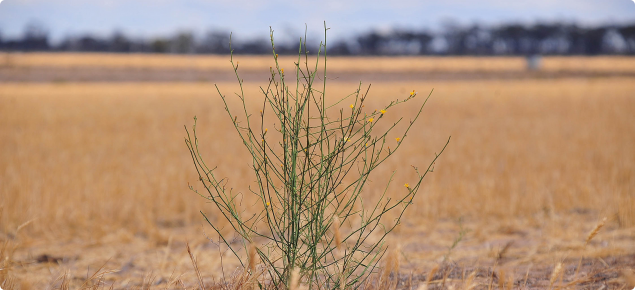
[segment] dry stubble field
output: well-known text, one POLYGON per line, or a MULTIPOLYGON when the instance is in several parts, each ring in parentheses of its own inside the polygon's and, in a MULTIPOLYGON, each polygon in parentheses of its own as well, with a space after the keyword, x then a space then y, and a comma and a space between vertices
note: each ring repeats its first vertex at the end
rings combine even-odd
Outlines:
MULTIPOLYGON (((502 288, 541 289, 554 287, 588 289, 624 289, 631 287, 635 265, 635 79, 632 58, 545 58, 545 72, 524 73, 522 59, 506 58, 386 58, 372 59, 330 58, 334 76, 327 89, 333 99, 353 92, 366 75, 372 80, 368 110, 382 107, 391 99, 406 97, 412 89, 419 91, 418 102, 434 87, 434 93, 414 131, 409 134, 398 154, 379 171, 367 193, 371 196, 386 182, 384 176, 397 168, 396 185, 415 179, 410 165, 425 166, 451 134, 452 140, 401 225, 389 240, 391 250, 401 258, 393 278, 400 288, 416 288, 430 280, 429 289, 463 288, 473 281, 478 289, 502 288), (605 216, 607 222, 585 246, 589 234, 605 216), (463 231, 463 239, 451 247, 463 231)), ((237 89, 226 57, 190 57, 185 60, 173 57, 145 56, 4 54, 5 63, 0 68, 0 280, 3 289, 53 289, 70 285, 71 289, 93 286, 102 278, 105 288, 197 289, 197 279, 185 246, 189 242, 206 285, 217 285, 237 271, 235 261, 210 241, 212 229, 204 225, 200 210, 214 216, 214 208, 186 188, 189 184, 198 182, 184 141, 184 125, 191 126, 196 114, 205 157, 229 178, 229 185, 242 191, 253 180, 249 170, 249 158, 233 130, 211 80, 197 78, 201 75, 219 76, 215 82, 228 95, 237 89), (196 77, 176 82, 169 76, 184 71, 196 77), (150 79, 138 78, 146 71, 150 79), (53 77, 58 70, 64 79, 53 77), (94 73, 84 80, 85 71, 94 73)), ((272 62, 266 57, 237 56, 246 77, 246 91, 254 113, 261 99, 258 91, 272 62)), ((386 113, 385 123, 414 113, 414 107, 399 107, 386 113)), ((395 185, 389 189, 397 194, 404 187, 395 185)), ((290 71, 292 59, 283 59, 290 71)))

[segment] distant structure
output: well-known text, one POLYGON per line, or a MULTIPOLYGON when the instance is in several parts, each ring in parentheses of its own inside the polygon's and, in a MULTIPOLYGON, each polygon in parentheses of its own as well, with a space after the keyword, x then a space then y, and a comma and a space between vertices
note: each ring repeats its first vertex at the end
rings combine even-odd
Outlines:
POLYGON ((527 70, 532 71, 536 71, 540 70, 541 64, 541 56, 537 54, 531 54, 533 55, 528 55, 526 58, 527 66, 527 70))

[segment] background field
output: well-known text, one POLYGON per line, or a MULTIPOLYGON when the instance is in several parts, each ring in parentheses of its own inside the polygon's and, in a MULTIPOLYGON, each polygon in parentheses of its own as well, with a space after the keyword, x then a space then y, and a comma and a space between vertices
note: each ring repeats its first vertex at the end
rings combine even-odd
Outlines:
MULTIPOLYGON (((416 128, 404 142, 400 152, 379 171, 367 193, 371 196, 386 183, 385 175, 398 169, 391 194, 398 194, 414 175, 410 165, 425 166, 451 135, 452 140, 398 231, 390 237, 391 250, 399 252, 401 277, 417 285, 435 265, 442 265, 436 280, 445 278, 444 287, 462 287, 465 277, 475 270, 480 290, 499 283, 501 270, 514 280, 514 287, 547 288, 555 265, 564 262, 563 279, 557 284, 578 283, 568 287, 625 287, 628 283, 620 272, 635 268, 635 60, 631 58, 544 58, 544 71, 526 72, 522 58, 329 58, 329 66, 333 71, 327 90, 333 100, 354 91, 361 82, 372 81, 367 109, 371 111, 396 98, 405 98, 412 89, 419 91, 416 102, 435 89, 416 128), (588 246, 584 246, 588 233, 606 216, 606 224, 588 246), (464 229, 466 234, 453 250, 449 250, 464 229), (584 257, 581 270, 576 273, 579 258, 584 257)), ((253 180, 249 170, 249 158, 236 137, 212 82, 216 82, 225 95, 237 91, 226 56, 205 57, 92 55, 8 54, 0 55, 0 240, 3 244, 0 279, 12 279, 18 289, 42 289, 59 285, 65 272, 77 288, 100 267, 114 271, 103 278, 121 288, 139 286, 151 280, 161 289, 178 278, 190 289, 196 286, 195 274, 184 246, 189 241, 206 282, 232 275, 237 265, 227 255, 221 268, 222 250, 209 241, 212 229, 204 225, 199 210, 214 215, 213 207, 187 189, 188 184, 196 185, 197 179, 184 141, 184 126, 191 126, 196 115, 205 158, 229 178, 229 185, 243 192, 253 180), (192 78, 172 77, 191 72, 192 78)), ((255 114, 261 97, 258 92, 273 62, 268 57, 238 56, 239 68, 246 76, 246 91, 255 114)), ((414 106, 387 111, 385 123, 414 114, 414 106)), ((293 59, 285 58, 282 65, 291 69, 293 59)))
MULTIPOLYGON (((588 57, 550 57, 541 59, 541 71, 527 71, 525 58, 520 57, 330 57, 328 68, 332 81, 365 82, 391 81, 456 80, 481 79, 490 80, 552 78, 573 77, 577 78, 618 77, 635 77, 635 58, 618 56, 588 57)), ((235 76, 230 71, 227 56, 217 55, 204 56, 135 54, 69 54, 35 53, 24 54, 14 53, 0 53, 0 82, 146 82, 154 81, 163 82, 181 81, 194 82, 204 82, 235 81, 235 76)), ((248 81, 260 81, 267 80, 270 67, 274 65, 273 57, 241 55, 238 59, 242 78, 248 81)), ((279 63, 288 69, 294 67, 293 63, 298 61, 297 57, 287 56, 279 56, 279 63)))

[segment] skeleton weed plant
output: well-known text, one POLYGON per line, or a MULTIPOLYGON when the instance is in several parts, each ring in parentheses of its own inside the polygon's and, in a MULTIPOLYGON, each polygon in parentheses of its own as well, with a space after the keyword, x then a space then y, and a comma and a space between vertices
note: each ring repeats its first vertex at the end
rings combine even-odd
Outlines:
POLYGON ((255 175, 255 186, 247 189, 253 196, 256 204, 251 206, 250 213, 236 203, 237 194, 226 187, 226 179, 220 177, 203 161, 196 133, 196 116, 191 135, 187 129, 186 142, 204 190, 191 189, 211 202, 230 224, 238 243, 221 233, 225 231, 216 225, 201 211, 206 220, 219 236, 219 240, 229 248, 250 275, 264 275, 255 278, 261 287, 287 288, 297 281, 307 284, 309 288, 352 288, 360 286, 377 269, 378 263, 386 249, 384 239, 399 223, 404 212, 412 203, 427 173, 432 171, 434 163, 447 145, 435 157, 422 174, 417 169, 418 180, 405 185, 404 194, 397 198, 391 198, 386 195, 388 184, 375 204, 363 203, 362 194, 372 171, 395 153, 420 115, 429 95, 397 139, 398 145, 391 150, 387 145, 387 138, 403 117, 380 133, 373 130, 396 105, 410 101, 417 96, 413 90, 405 99, 392 101, 378 111, 368 112, 363 109, 370 86, 365 92, 359 87, 355 92, 327 105, 326 95, 326 26, 325 40, 319 44, 315 66, 309 66, 306 39, 300 41, 294 79, 295 89, 290 88, 287 76, 279 64, 274 44, 273 29, 270 35, 275 68, 272 68, 268 85, 260 89, 265 98, 259 115, 250 114, 247 108, 242 80, 237 73, 238 65, 230 55, 230 61, 240 85, 240 93, 236 94, 243 106, 236 114, 228 105, 228 98, 217 89, 230 119, 252 158, 252 168, 255 175), (267 129, 263 126, 266 114, 273 114, 279 139, 274 141, 267 138, 267 129), (321 61, 323 66, 322 83, 316 83, 321 61), (395 211, 397 218, 387 222, 386 213, 395 211), (257 257, 260 261, 257 270, 255 265, 257 257))

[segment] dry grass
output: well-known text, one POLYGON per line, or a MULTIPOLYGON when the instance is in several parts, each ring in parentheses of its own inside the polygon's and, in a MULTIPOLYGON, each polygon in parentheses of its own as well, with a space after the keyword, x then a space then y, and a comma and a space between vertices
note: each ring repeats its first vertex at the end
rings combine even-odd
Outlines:
MULTIPOLYGON (((0 53, 0 67, 30 68, 39 67, 77 68, 90 67, 145 69, 177 69, 230 70, 227 56, 221 55, 195 55, 125 54, 81 53, 0 53)), ((467 72, 506 72, 513 71, 520 72, 526 70, 526 60, 522 57, 388 57, 346 57, 337 56, 330 57, 329 70, 333 72, 467 72)), ((553 72, 566 71, 589 72, 635 72, 635 58, 629 57, 604 56, 600 57, 544 57, 542 61, 544 70, 553 72)), ((240 70, 251 71, 267 70, 275 64, 270 56, 260 56, 240 55, 240 70)), ((283 67, 293 67, 293 62, 298 61, 296 56, 280 56, 279 60, 283 67)))
MULTIPOLYGON (((563 283, 569 283, 580 257, 585 257, 579 279, 585 279, 603 257, 630 257, 634 256, 635 196, 635 82, 632 78, 580 78, 549 80, 401 82, 377 82, 372 85, 367 111, 416 89, 421 96, 434 87, 435 92, 417 128, 404 141, 401 153, 377 173, 367 193, 369 200, 385 183, 385 175, 398 168, 393 194, 404 190, 402 185, 415 177, 409 166, 426 164, 450 134, 453 140, 430 177, 394 238, 402 245, 400 273, 415 273, 413 285, 482 288, 499 283, 491 272, 483 273, 473 265, 504 269, 506 276, 526 280, 527 267, 546 278, 531 285, 549 286, 553 266, 561 262, 563 283), (450 260, 457 262, 439 266, 462 227, 468 234, 451 253, 450 260), (604 216, 609 218, 601 229, 593 229, 604 216)), ((59 84, 37 83, 7 83, 0 85, 0 241, 3 245, 0 275, 23 289, 42 289, 47 285, 76 288, 102 279, 105 286, 128 287, 155 284, 159 287, 185 285, 189 290, 200 284, 209 285, 244 274, 235 267, 235 263, 207 240, 203 232, 213 238, 209 229, 201 226, 200 209, 213 215, 212 207, 186 189, 197 182, 184 141, 184 125, 191 125, 196 114, 205 157, 229 178, 229 185, 243 191, 251 179, 248 156, 239 144, 212 85, 197 83, 77 83, 59 84), (184 244, 188 241, 201 274, 200 283, 184 244), (102 275, 96 272, 116 270, 102 275)), ((442 64, 450 69, 464 61, 466 69, 475 69, 480 59, 449 59, 421 59, 442 64)), ((188 57, 133 56, 145 65, 165 65, 188 57)), ((357 84, 337 81, 327 88, 334 98, 352 92, 357 84)), ((26 55, 24 62, 56 63, 61 61, 49 55, 26 55)), ((414 108, 404 107, 386 113, 385 122, 413 113, 414 108)), ((258 112, 258 83, 247 83, 247 94, 253 99, 253 111, 258 112)), ((333 67, 359 66, 360 59, 333 60, 333 67)), ((236 89, 235 83, 218 84, 227 95, 236 89)), ((82 63, 99 62, 87 55, 73 60, 82 63)), ((240 67, 251 62, 251 57, 240 57, 240 67)), ((593 58, 588 67, 603 68, 593 58)), ((516 66, 516 59, 500 66, 516 66)), ((387 59, 378 59, 379 68, 387 59)))

